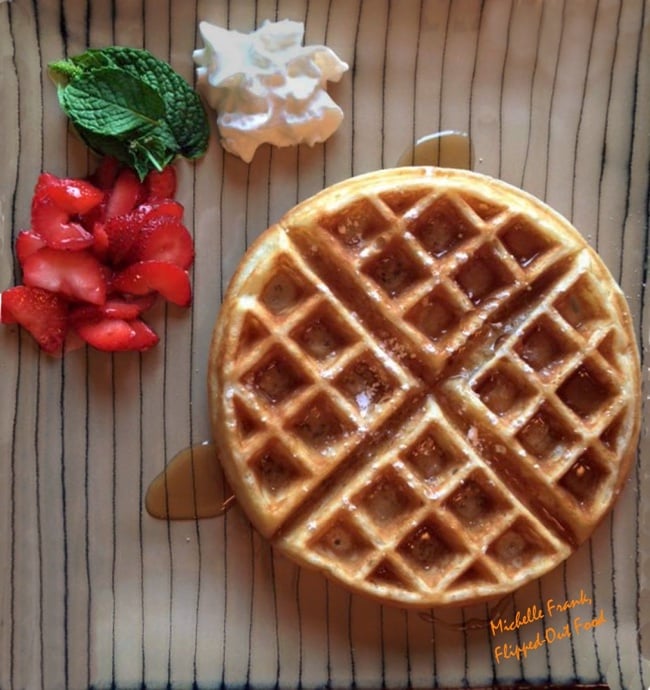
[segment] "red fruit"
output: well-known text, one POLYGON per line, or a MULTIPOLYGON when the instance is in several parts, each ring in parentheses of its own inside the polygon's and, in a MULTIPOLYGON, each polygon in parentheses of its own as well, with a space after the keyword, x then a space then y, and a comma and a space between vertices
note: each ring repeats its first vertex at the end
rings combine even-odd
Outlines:
POLYGON ((100 261, 104 261, 107 256, 109 248, 109 240, 104 224, 100 222, 96 222, 93 227, 93 233, 94 241, 92 249, 93 253, 100 261))
POLYGON ((100 350, 115 352, 119 351, 136 350, 140 351, 148 349, 156 344, 159 340, 158 336, 143 322, 137 319, 131 320, 107 318, 100 320, 79 323, 74 326, 76 331, 83 340, 93 347, 100 350))
POLYGON ((176 172, 174 167, 170 165, 160 171, 152 170, 147 175, 145 179, 145 185, 147 192, 147 197, 149 200, 162 199, 170 199, 175 196, 177 185, 176 172))
POLYGON ((106 209, 106 218, 109 219, 115 216, 127 213, 133 210, 142 198, 143 194, 143 186, 140 181, 135 172, 125 167, 118 175, 113 188, 109 196, 106 209))
POLYGON ((184 269, 188 269, 194 259, 194 249, 192 237, 187 229, 177 218, 170 216, 158 216, 147 221, 133 247, 132 257, 136 261, 162 261, 172 263, 184 269))
POLYGON ((139 317, 156 302, 159 294, 177 305, 188 306, 192 298, 190 281, 187 270, 194 260, 193 238, 182 222, 184 207, 171 198, 176 192, 176 173, 171 167, 159 173, 151 173, 142 184, 135 173, 108 157, 103 159, 90 181, 59 177, 45 172, 40 175, 35 186, 31 209, 32 227, 19 233, 16 239, 16 254, 22 268, 24 285, 7 290, 0 303, 0 322, 21 324, 31 332, 45 351, 62 353, 87 344, 103 350, 145 350, 158 343, 158 335, 139 317))
POLYGON ((178 202, 172 199, 159 199, 145 202, 139 206, 139 210, 143 213, 143 218, 146 220, 156 217, 163 216, 172 216, 182 221, 184 213, 184 206, 178 202))
POLYGON ((106 271, 94 255, 86 250, 72 252, 59 250, 45 247, 28 256, 23 265, 23 284, 33 287, 39 287, 50 291, 59 293, 73 300, 83 301, 95 304, 103 304, 106 299, 106 271))
POLYGON ((135 319, 129 322, 129 323, 134 332, 134 335, 130 343, 129 349, 133 350, 144 351, 156 345, 159 341, 159 336, 143 321, 139 319, 135 319))
POLYGON ((61 351, 65 340, 68 322, 67 317, 67 302, 59 296, 48 291, 35 287, 29 287, 21 285, 6 290, 2 295, 0 306, 0 319, 2 323, 18 323, 31 333, 42 349, 49 353, 56 353, 61 351))
POLYGON ((45 188, 45 194, 61 209, 65 211, 69 214, 87 214, 104 200, 104 193, 89 182, 80 179, 62 178, 56 178, 56 181, 45 188))
POLYGON ((64 249, 77 250, 91 246, 94 238, 78 223, 69 222, 70 216, 64 209, 60 208, 49 195, 48 190, 56 185, 43 189, 33 197, 31 212, 31 228, 33 232, 41 236, 47 245, 56 249, 64 249))
POLYGON ((103 305, 85 304, 76 305, 70 309, 70 323, 75 326, 82 323, 92 321, 97 321, 105 319, 120 319, 128 321, 136 319, 142 314, 153 306, 156 296, 154 292, 150 295, 132 298, 110 297, 103 305))
POLYGON ((136 295, 145 295, 156 291, 169 301, 180 306, 188 306, 191 302, 191 286, 187 272, 175 264, 159 261, 139 261, 130 265, 114 277, 112 287, 121 292, 136 295))
POLYGON ((120 319, 112 319, 106 318, 101 320, 93 320, 76 323, 73 325, 75 330, 83 340, 96 349, 107 351, 119 351, 128 349, 129 344, 135 333, 127 321, 120 319))
POLYGON ((121 164, 116 158, 109 156, 105 156, 101 160, 96 170, 90 177, 91 182, 104 191, 112 188, 121 168, 121 164))
POLYGON ((45 240, 42 237, 31 230, 24 230, 19 233, 16 239, 15 248, 18 259, 21 266, 29 255, 46 246, 45 240))
POLYGON ((136 210, 127 213, 118 215, 107 220, 103 227, 105 233, 108 241, 108 250, 107 255, 109 260, 114 264, 118 265, 124 261, 133 247, 141 232, 142 220, 140 213, 136 210))
POLYGON ((46 193, 47 189, 52 186, 53 186, 58 182, 59 178, 51 173, 43 172, 39 174, 34 190, 34 198, 39 197, 46 193))

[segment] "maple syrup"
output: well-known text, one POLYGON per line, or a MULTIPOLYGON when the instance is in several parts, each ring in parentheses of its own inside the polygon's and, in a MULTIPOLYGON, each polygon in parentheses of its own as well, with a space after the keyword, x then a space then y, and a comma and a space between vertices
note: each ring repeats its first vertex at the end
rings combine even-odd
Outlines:
POLYGON ((154 518, 172 520, 206 519, 222 515, 235 500, 229 489, 218 466, 214 444, 206 442, 186 448, 173 457, 162 472, 152 481, 146 493, 145 506, 148 513, 154 518))
POLYGON ((420 138, 399 157, 396 167, 407 166, 418 166, 422 165, 471 170, 472 166, 472 152, 469 134, 459 131, 448 130, 427 135, 420 138))

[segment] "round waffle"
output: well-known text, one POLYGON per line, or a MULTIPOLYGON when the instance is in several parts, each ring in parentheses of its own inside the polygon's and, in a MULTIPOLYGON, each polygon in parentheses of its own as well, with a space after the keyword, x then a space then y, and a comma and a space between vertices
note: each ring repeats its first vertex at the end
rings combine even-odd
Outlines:
POLYGON ((318 569, 349 588, 391 604, 413 607, 459 605, 506 594, 560 564, 588 537, 613 504, 628 473, 637 441, 640 413, 639 359, 626 301, 605 265, 569 222, 534 197, 499 181, 472 172, 423 167, 393 169, 362 175, 334 185, 292 209, 251 246, 231 281, 214 331, 209 370, 209 392, 213 430, 225 474, 241 506, 257 530, 297 563, 318 569))

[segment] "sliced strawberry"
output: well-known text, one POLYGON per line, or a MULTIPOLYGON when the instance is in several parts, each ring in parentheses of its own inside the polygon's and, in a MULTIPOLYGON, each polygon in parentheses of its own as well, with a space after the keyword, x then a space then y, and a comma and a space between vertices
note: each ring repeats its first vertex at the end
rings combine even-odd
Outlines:
POLYGON ((87 250, 83 250, 72 252, 45 247, 29 255, 23 265, 23 284, 33 287, 38 287, 65 295, 71 299, 88 302, 94 304, 103 304, 106 299, 107 280, 105 270, 95 256, 87 250))
POLYGON ((184 208, 182 204, 175 200, 171 199, 159 199, 145 202, 139 206, 139 210, 143 213, 144 220, 160 216, 172 216, 182 221, 184 213, 184 208))
POLYGON ((184 269, 189 268, 194 260, 194 249, 192 237, 186 227, 176 218, 172 216, 160 216, 149 219, 145 224, 139 236, 134 245, 132 255, 134 261, 161 261, 173 263, 184 269))
POLYGON ((67 318, 68 310, 66 300, 55 294, 37 287, 29 287, 21 285, 6 290, 2 295, 2 299, 0 303, 0 320, 4 323, 18 323, 31 333, 42 349, 47 352, 53 354, 61 351, 65 340, 68 322, 67 318))
POLYGON ((101 262, 105 261, 109 250, 109 240, 104 224, 100 222, 96 222, 93 227, 92 235, 93 233, 94 242, 92 248, 93 253, 101 262))
POLYGON ((127 295, 110 297, 101 308, 105 316, 109 318, 122 318, 126 320, 135 319, 153 307, 157 299, 157 293, 150 293, 150 294, 138 296, 127 295))
POLYGON ((106 318, 101 320, 89 321, 75 324, 75 330, 83 340, 96 349, 114 352, 132 350, 143 351, 155 345, 159 340, 158 335, 143 322, 137 319, 131 320, 106 318))
POLYGON ((133 210, 142 198, 144 189, 140 181, 135 172, 125 167, 118 175, 113 188, 108 199, 106 210, 106 218, 109 219, 119 215, 127 213, 133 210))
POLYGON ((102 200, 88 212, 77 215, 77 220, 87 231, 92 232, 96 223, 103 223, 106 219, 106 211, 108 203, 109 193, 105 191, 102 191, 102 200))
POLYGON ((75 330, 83 340, 96 349, 107 351, 119 351, 128 349, 129 344, 135 335, 134 331, 131 327, 128 322, 122 319, 112 319, 106 318, 99 320, 92 320, 75 323, 74 328, 75 330))
POLYGON ((39 235, 31 230, 24 230, 19 233, 16 239, 15 248, 17 257, 21 266, 22 266, 27 256, 46 246, 45 240, 39 235))
POLYGON ((87 248, 93 244, 93 236, 79 224, 69 221, 69 214, 58 206, 54 200, 44 192, 34 197, 31 212, 32 231, 41 236, 47 245, 53 248, 75 250, 87 248))
POLYGON ((107 257, 113 264, 118 265, 122 263, 127 258, 140 234, 142 225, 142 219, 141 214, 136 210, 115 216, 107 220, 103 227, 108 240, 108 248, 107 257))
POLYGON ((85 180, 68 178, 57 178, 56 182, 50 185, 46 189, 46 193, 49 198, 53 200, 55 204, 69 214, 87 214, 104 200, 104 192, 85 180))
POLYGON ((187 272, 177 265, 160 261, 138 261, 130 265, 114 277, 112 284, 113 288, 121 292, 136 295, 145 295, 156 291, 169 301, 180 306, 188 306, 191 302, 191 286, 187 272))
POLYGON ((170 199, 175 196, 177 185, 176 172, 174 166, 170 165, 160 171, 152 170, 147 175, 145 179, 145 185, 147 192, 147 200, 164 199, 170 199))
POLYGON ((139 319, 135 319, 129 322, 129 323, 134 332, 134 335, 130 343, 129 349, 141 351, 144 351, 156 345, 159 341, 159 336, 143 321, 139 319))
POLYGON ((33 197, 35 198, 43 196, 49 188, 55 186, 59 179, 56 175, 46 172, 41 172, 38 177, 34 189, 34 193, 33 197))
POLYGON ((90 181, 102 190, 108 190, 112 188, 121 168, 121 164, 116 158, 109 156, 105 156, 101 160, 98 166, 94 172, 90 177, 90 181))
POLYGON ((110 297, 103 305, 87 304, 74 305, 70 310, 70 323, 75 326, 81 323, 106 319, 120 319, 128 321, 136 319, 153 306, 157 295, 153 293, 149 295, 129 298, 125 297, 110 297))

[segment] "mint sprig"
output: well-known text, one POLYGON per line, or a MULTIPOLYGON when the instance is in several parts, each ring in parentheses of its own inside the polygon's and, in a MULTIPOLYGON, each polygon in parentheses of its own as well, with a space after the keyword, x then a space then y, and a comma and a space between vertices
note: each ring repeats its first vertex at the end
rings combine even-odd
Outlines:
POLYGON ((166 63, 158 59, 147 50, 114 46, 102 49, 91 49, 80 55, 48 64, 49 71, 57 86, 58 98, 62 108, 81 137, 91 149, 102 155, 110 155, 134 169, 142 180, 151 169, 161 170, 178 155, 191 159, 201 157, 207 148, 209 136, 209 126, 206 114, 198 94, 166 63))

